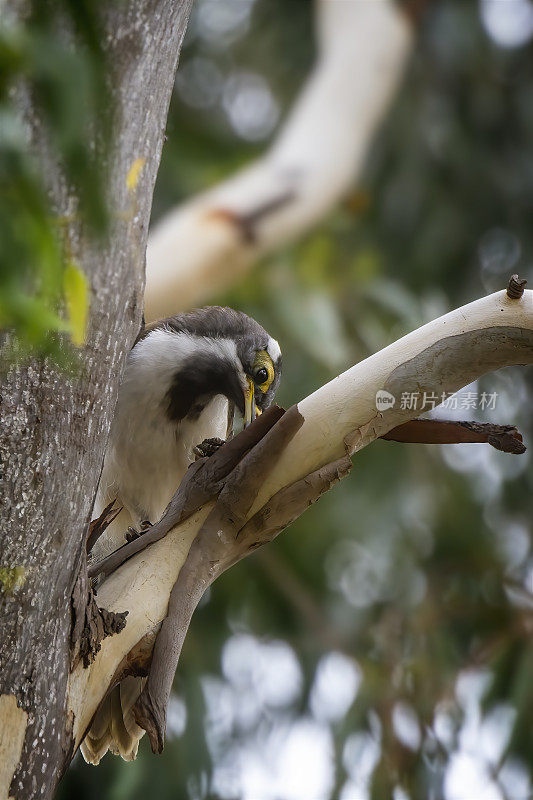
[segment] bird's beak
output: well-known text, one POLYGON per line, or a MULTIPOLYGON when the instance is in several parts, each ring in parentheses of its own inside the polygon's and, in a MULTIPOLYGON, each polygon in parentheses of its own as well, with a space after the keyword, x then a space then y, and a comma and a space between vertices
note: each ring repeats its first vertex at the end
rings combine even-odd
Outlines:
POLYGON ((244 404, 245 408, 244 419, 244 427, 247 427, 252 422, 253 422, 256 416, 255 409, 255 389, 253 380, 247 377, 248 387, 244 394, 244 404))
POLYGON ((245 428, 255 420, 257 416, 260 416, 262 412, 255 404, 255 388, 253 380, 251 378, 247 378, 248 384, 248 389, 245 391, 244 396, 245 403, 244 424, 245 428))

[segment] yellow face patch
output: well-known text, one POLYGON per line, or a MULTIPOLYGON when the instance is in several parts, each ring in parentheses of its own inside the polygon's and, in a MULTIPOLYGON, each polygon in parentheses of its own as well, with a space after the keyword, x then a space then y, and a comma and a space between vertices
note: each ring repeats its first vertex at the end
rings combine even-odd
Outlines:
POLYGON ((272 359, 266 350, 256 351, 256 354, 253 365, 253 370, 254 382, 263 393, 265 393, 273 382, 275 375, 272 359), (256 379, 255 377, 261 369, 266 370, 268 377, 260 383, 256 379))

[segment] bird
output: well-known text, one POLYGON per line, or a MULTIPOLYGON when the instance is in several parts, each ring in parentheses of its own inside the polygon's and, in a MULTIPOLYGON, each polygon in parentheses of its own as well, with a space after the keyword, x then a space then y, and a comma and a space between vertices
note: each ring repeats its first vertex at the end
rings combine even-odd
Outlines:
MULTIPOLYGON (((280 346, 259 323, 243 312, 226 307, 212 306, 168 317, 145 327, 128 355, 108 439, 94 510, 96 517, 115 499, 122 509, 93 547, 90 558, 95 562, 124 544, 127 530, 140 531, 159 520, 188 468, 196 460, 199 445, 206 440, 218 442, 231 436, 237 424, 248 425, 271 404, 280 382, 282 363, 280 346)), ((96 765, 108 750, 128 761, 135 759, 143 730, 136 723, 131 710, 147 679, 128 676, 110 690, 94 716, 80 748, 85 761, 96 765)))

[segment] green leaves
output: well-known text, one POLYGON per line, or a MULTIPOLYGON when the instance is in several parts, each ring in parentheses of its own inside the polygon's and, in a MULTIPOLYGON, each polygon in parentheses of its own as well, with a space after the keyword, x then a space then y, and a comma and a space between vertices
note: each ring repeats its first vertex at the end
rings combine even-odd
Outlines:
POLYGON ((99 32, 99 5, 69 0, 53 3, 47 0, 29 3, 29 13, 23 24, 6 15, 0 33, 0 245, 0 329, 12 331, 14 349, 21 358, 35 353, 59 355, 56 332, 70 331, 72 342, 78 346, 84 344, 88 309, 88 278, 72 263, 70 235, 73 224, 86 237, 101 237, 106 233, 108 217, 104 196, 104 178, 110 129, 110 103, 106 61, 99 32), (68 218, 61 218, 51 204, 58 177, 50 163, 59 162, 69 196, 68 218), (32 120, 23 120, 20 110, 28 101, 31 97, 32 120), (66 307, 67 322, 60 316, 63 303, 66 307), (71 38, 60 34, 65 28, 71 31, 71 38))

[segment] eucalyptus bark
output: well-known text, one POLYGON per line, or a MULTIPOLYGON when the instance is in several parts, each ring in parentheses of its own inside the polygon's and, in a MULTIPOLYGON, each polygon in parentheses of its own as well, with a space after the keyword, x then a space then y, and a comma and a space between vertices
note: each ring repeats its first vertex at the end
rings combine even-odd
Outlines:
POLYGON ((87 342, 80 354, 77 374, 67 375, 51 363, 37 361, 10 370, 2 379, 0 407, 0 454, 2 469, 2 533, 0 539, 0 798, 50 798, 74 751, 72 714, 67 715, 67 698, 73 618, 72 597, 79 575, 84 573, 86 536, 124 361, 140 328, 143 302, 145 246, 153 193, 176 66, 192 0, 138 0, 134 3, 114 3, 106 8, 103 33, 108 59, 114 114, 113 143, 105 169, 111 224, 110 236, 100 246, 89 238, 76 214, 77 200, 47 142, 46 132, 30 94, 23 86, 19 92, 20 104, 33 149, 42 165, 54 213, 66 220, 64 231, 72 257, 89 279, 91 307, 87 342), (126 180, 135 161, 140 171, 138 182, 126 180))

